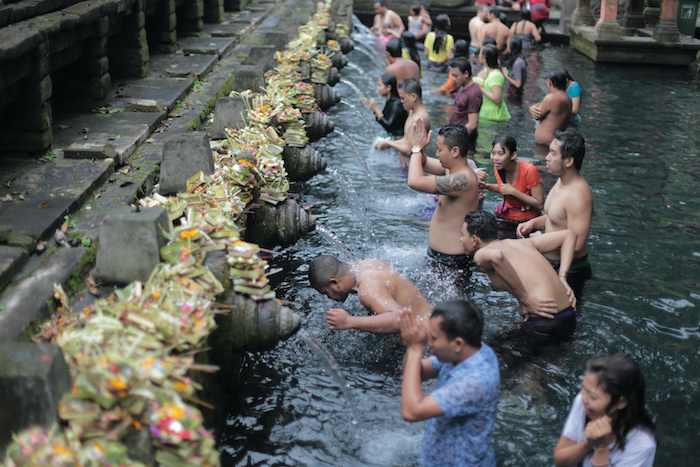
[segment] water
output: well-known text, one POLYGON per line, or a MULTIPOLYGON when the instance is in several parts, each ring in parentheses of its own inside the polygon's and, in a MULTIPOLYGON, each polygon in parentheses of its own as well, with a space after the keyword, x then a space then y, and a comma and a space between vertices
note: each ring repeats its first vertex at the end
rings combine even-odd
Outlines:
POLYGON ((322 224, 316 223, 314 231, 324 237, 329 243, 335 247, 340 256, 340 260, 344 262, 353 262, 357 261, 356 257, 342 239, 340 239, 336 233, 322 224))
POLYGON ((337 186, 341 189, 349 207, 359 221, 362 223, 365 228, 365 233, 372 238, 376 238, 372 227, 372 223, 367 214, 366 208, 358 194, 351 184, 343 175, 340 171, 332 167, 328 167, 325 171, 329 174, 337 181, 337 186))
POLYGON ((346 100, 342 99, 339 103, 346 105, 352 109, 361 119, 370 133, 374 137, 376 134, 375 128, 370 125, 365 116, 357 107, 346 100))
MULTIPOLYGON (((582 120, 577 127, 587 140, 587 152, 582 171, 593 189, 595 211, 588 247, 595 278, 586 284, 579 327, 570 343, 550 347, 529 358, 517 357, 505 344, 495 348, 501 360, 502 392, 493 446, 500 466, 552 466, 552 454, 583 373, 583 365, 591 356, 621 350, 638 360, 646 375, 648 407, 657 424, 658 451, 655 466, 695 467, 700 425, 700 247, 697 239, 700 232, 700 107, 697 103, 699 82, 683 69, 595 64, 569 48, 550 47, 529 53, 529 79, 522 105, 508 103, 513 119, 504 123, 480 122, 476 161, 494 175, 487 156, 493 137, 509 133, 517 138, 519 158, 542 165, 533 153, 534 129, 526 109, 546 94, 545 72, 562 64, 583 86, 582 120), (515 367, 504 363, 523 362, 515 367)), ((319 254, 337 254, 335 248, 319 235, 310 235, 283 250, 272 266, 286 269, 276 288, 279 297, 299 304, 293 310, 303 316, 303 328, 314 334, 330 351, 351 387, 365 431, 359 446, 349 428, 352 413, 333 382, 309 355, 303 340, 294 337, 267 353, 250 353, 241 374, 242 386, 223 441, 223 465, 288 466, 413 466, 425 424, 404 422, 400 415, 401 370, 404 348, 398 337, 350 331, 329 331, 322 310, 341 306, 353 314, 365 314, 355 295, 341 305, 310 289, 307 277, 308 263, 319 254)), ((487 343, 516 324, 516 303, 507 293, 493 292, 485 275, 475 271, 466 290, 458 288, 426 267, 425 255, 432 198, 406 187, 406 174, 390 151, 376 151, 364 125, 346 106, 336 106, 327 113, 362 150, 377 190, 373 193, 363 172, 341 138, 327 137, 317 147, 353 185, 373 226, 377 242, 367 242, 366 228, 345 201, 341 201, 342 189, 330 174, 320 174, 301 187, 301 202, 326 204, 331 207, 318 214, 320 223, 335 232, 359 258, 375 256, 393 264, 433 301, 468 295, 485 311, 487 343)), ((450 99, 424 92, 434 129, 448 121, 450 99)), ((375 78, 383 71, 362 53, 351 52, 348 57, 375 78)), ((422 83, 427 91, 444 84, 446 76, 426 72, 422 83)), ((500 202, 496 194, 486 193, 485 208, 491 210, 500 202)), ((344 76, 362 86, 364 76, 343 71, 344 76)), ((545 174, 545 186, 556 180, 545 174)), ((435 386, 425 383, 425 393, 435 386)))
POLYGON ((333 130, 342 137, 348 144, 352 149, 353 153, 356 157, 365 174, 367 178, 367 181, 371 189, 374 190, 374 188, 371 176, 365 160, 355 142, 344 132, 337 127, 333 130))
POLYGON ((356 84, 350 81, 344 79, 340 79, 340 83, 341 83, 349 87, 356 93, 358 97, 366 99, 366 97, 364 93, 360 90, 356 84))

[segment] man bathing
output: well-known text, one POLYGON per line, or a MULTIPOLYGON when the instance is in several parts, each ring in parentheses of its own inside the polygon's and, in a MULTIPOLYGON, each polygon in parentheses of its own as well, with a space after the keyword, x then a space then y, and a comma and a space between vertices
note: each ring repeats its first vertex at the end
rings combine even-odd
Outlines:
MULTIPOLYGON (((546 157, 547 171, 560 177, 547 196, 544 206, 546 214, 521 224, 517 228, 517 235, 522 238, 530 234, 533 230, 544 228, 546 233, 555 232, 567 229, 577 233, 577 238, 573 261, 569 270, 568 281, 579 300, 585 282, 593 275, 588 259, 586 244, 590 229, 593 212, 593 199, 590 187, 579 172, 585 155, 585 142, 582 136, 571 130, 565 132, 556 132, 555 138, 549 146, 550 150, 546 157)), ((561 256, 557 250, 544 254, 556 268, 561 256)))
POLYGON ((469 134, 465 126, 458 123, 449 124, 441 128, 438 134, 436 158, 427 158, 424 152, 431 140, 433 134, 425 131, 422 120, 418 119, 411 132, 412 149, 408 177, 408 185, 415 190, 439 195, 438 203, 430 223, 428 255, 438 262, 459 267, 467 267, 469 258, 464 254, 460 239, 460 228, 465 214, 476 209, 479 201, 479 188, 476 174, 468 164, 469 134))
POLYGON ((495 216, 491 212, 475 211, 466 215, 461 238, 465 253, 474 255, 474 260, 487 274, 495 287, 505 290, 512 294, 519 302, 519 312, 524 318, 523 329, 529 334, 564 339, 569 337, 576 328, 575 299, 566 279, 573 255, 577 237, 576 233, 566 230, 541 235, 531 239, 519 239, 497 240, 498 228, 495 216), (561 248, 561 260, 558 276, 543 254, 561 248))
POLYGON ((343 309, 331 309, 326 312, 327 321, 332 330, 355 329, 377 333, 395 333, 399 331, 398 317, 397 312, 404 307, 410 307, 417 316, 425 317, 429 315, 432 307, 422 293, 404 276, 386 262, 378 259, 369 259, 348 264, 328 255, 320 255, 312 261, 309 268, 309 279, 313 288, 334 300, 344 302, 350 293, 356 293, 362 305, 375 315, 371 316, 351 316, 343 309))
POLYGON ((532 105, 529 109, 530 113, 538 122, 535 133, 535 139, 537 144, 542 145, 549 145, 554 139, 556 130, 564 131, 568 126, 571 118, 572 110, 572 98, 566 93, 567 77, 567 73, 563 68, 557 67, 549 73, 547 81, 547 87, 550 93, 540 103, 532 105))

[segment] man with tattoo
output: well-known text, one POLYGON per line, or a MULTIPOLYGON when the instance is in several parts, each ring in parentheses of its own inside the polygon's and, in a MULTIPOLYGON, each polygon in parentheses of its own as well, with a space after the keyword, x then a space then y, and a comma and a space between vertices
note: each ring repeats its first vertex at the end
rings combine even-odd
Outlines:
POLYGON ((412 146, 409 166, 408 185, 415 190, 439 195, 439 199, 430 224, 428 256, 440 263, 461 268, 468 266, 469 256, 465 255, 460 238, 460 231, 464 217, 467 213, 477 209, 479 201, 479 194, 477 176, 468 163, 467 154, 469 147, 469 133, 466 127, 459 123, 452 123, 442 127, 438 132, 436 158, 426 158, 425 151, 432 138, 432 132, 426 132, 423 121, 419 117, 414 124, 410 135, 412 146))

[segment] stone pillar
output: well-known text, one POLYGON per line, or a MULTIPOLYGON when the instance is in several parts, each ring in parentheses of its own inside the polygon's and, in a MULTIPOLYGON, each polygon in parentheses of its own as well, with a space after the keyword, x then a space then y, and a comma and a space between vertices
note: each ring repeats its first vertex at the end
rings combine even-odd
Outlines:
POLYGON ((638 28, 645 28, 645 20, 643 12, 644 8, 644 0, 628 0, 627 9, 620 25, 628 31, 623 32, 627 35, 631 35, 631 29, 638 28))
POLYGON ((0 123, 0 138, 3 151, 15 150, 29 152, 41 152, 50 149, 53 141, 52 124, 52 110, 51 99, 53 92, 53 87, 50 75, 49 46, 48 41, 43 41, 28 54, 28 59, 21 60, 14 64, 18 72, 22 67, 21 63, 25 64, 25 69, 30 69, 29 74, 19 82, 19 97, 4 109, 4 117, 0 123))
POLYGON ((136 0, 132 5, 132 12, 124 18, 122 31, 111 39, 109 45, 109 59, 113 66, 113 69, 120 75, 124 76, 141 78, 147 76, 148 73, 147 64, 149 60, 149 51, 145 26, 146 26, 144 8, 145 0, 136 0))
POLYGON ((220 23, 224 22, 225 18, 224 5, 224 0, 204 0, 204 22, 209 23, 220 23))
POLYGON ((679 42, 679 31, 676 24, 677 0, 663 0, 661 4, 661 12, 659 21, 653 31, 653 38, 658 42, 679 42))
POLYGON ((658 23, 661 10, 661 0, 646 0, 646 6, 644 9, 643 14, 647 23, 653 26, 658 23))
POLYGON ((590 0, 577 0, 577 4, 576 8, 571 17, 571 26, 593 26, 595 23, 595 19, 591 13, 590 6, 590 0))
POLYGON ((561 13, 559 24, 562 34, 568 35, 570 30, 571 22, 571 16, 576 9, 576 0, 562 0, 561 13))
POLYGON ((185 0, 177 8, 177 14, 178 18, 177 25, 178 34, 184 37, 198 37, 203 35, 204 24, 203 20, 204 14, 204 0, 185 0))
POLYGON ((150 52, 155 54, 162 53, 166 54, 173 53, 177 50, 177 33, 176 29, 177 25, 177 20, 175 0, 160 0, 154 13, 147 18, 147 31, 149 47, 150 52))
POLYGON ((601 0, 601 12, 600 17, 596 23, 595 30, 596 38, 602 40, 615 40, 620 38, 621 32, 620 25, 617 20, 617 14, 618 0, 601 0))

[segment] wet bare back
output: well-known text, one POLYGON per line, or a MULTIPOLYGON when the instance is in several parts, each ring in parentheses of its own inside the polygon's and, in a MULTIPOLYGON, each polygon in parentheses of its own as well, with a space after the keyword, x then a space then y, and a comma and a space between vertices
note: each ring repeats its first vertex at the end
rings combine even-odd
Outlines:
MULTIPOLYGON (((383 294, 377 292, 381 289, 388 291, 392 299, 402 307, 410 307, 418 316, 425 317, 431 313, 432 307, 423 294, 417 290, 413 283, 394 268, 384 261, 376 259, 361 260, 356 264, 357 291, 360 302, 369 309, 376 312, 379 307, 370 306, 372 301, 383 294)), ((385 304, 384 309, 392 308, 389 304, 385 304)))
POLYGON ((568 127, 571 117, 571 98, 565 91, 557 90, 555 92, 548 95, 543 99, 540 109, 541 113, 539 123, 535 132, 536 143, 548 145, 554 140, 556 130, 564 131, 568 127))
MULTIPOLYGON (((480 252, 488 248, 494 248, 500 250, 513 268, 528 293, 540 300, 555 299, 558 312, 567 309, 570 305, 567 291, 555 271, 545 257, 532 245, 532 241, 528 239, 520 239, 518 240, 506 240, 494 242, 477 252, 474 259, 478 264, 480 252)), ((485 270, 496 288, 508 291, 515 296, 503 279, 493 270, 485 270)), ((527 315, 521 297, 516 296, 520 304, 520 315, 527 315)))
POLYGON ((394 62, 386 68, 385 73, 392 73, 396 78, 397 84, 408 78, 413 78, 420 82, 420 68, 414 61, 403 58, 396 58, 394 62))

